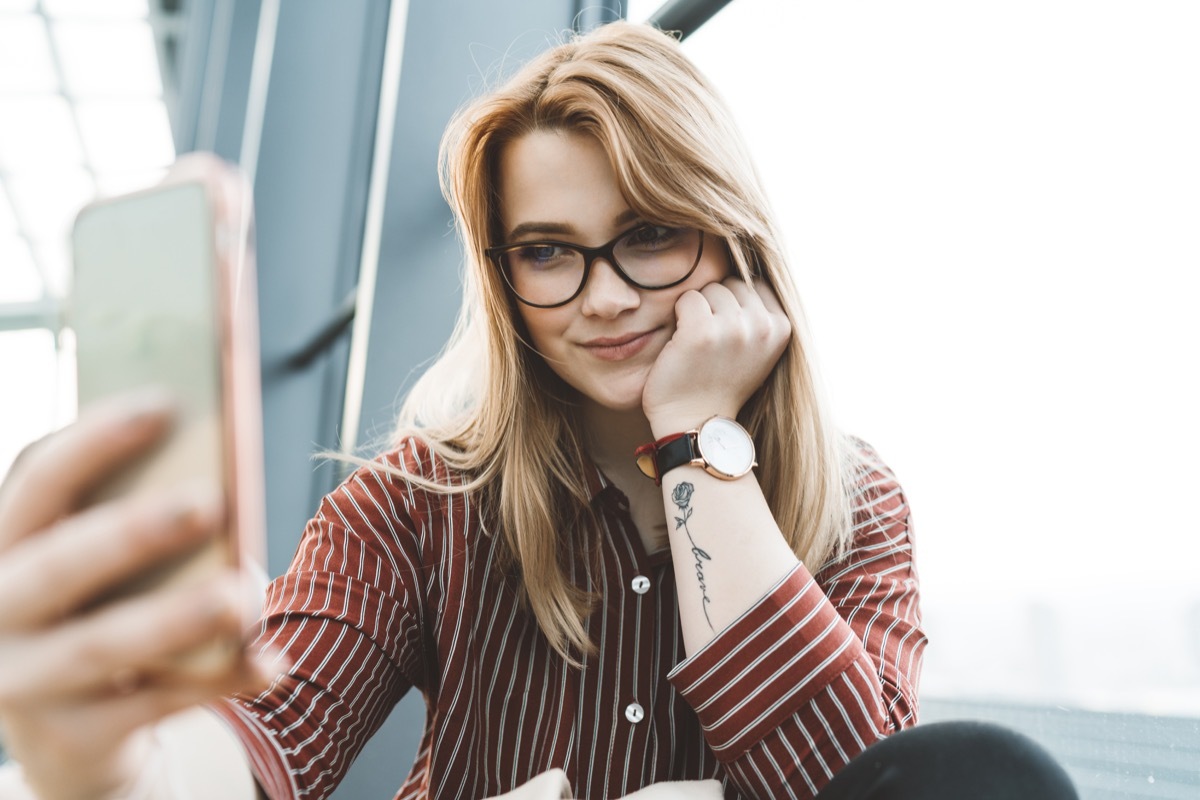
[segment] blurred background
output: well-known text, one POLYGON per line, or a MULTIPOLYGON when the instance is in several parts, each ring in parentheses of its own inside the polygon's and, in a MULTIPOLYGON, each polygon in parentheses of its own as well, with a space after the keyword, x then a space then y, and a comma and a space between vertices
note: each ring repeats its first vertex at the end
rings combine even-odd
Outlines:
MULTIPOLYGON (((179 152, 208 149, 240 164, 255 179, 271 573, 285 569, 306 520, 339 476, 309 457, 316 449, 363 447, 387 434, 398 399, 449 334, 458 303, 460 250, 435 176, 437 139, 453 109, 564 34, 626 16, 683 31, 685 49, 719 87, 742 126, 785 234, 830 393, 844 427, 874 444, 905 485, 913 511, 929 646, 922 688, 924 719, 974 715, 1004 721, 1043 741, 1063 759, 1086 798, 1200 798, 1200 519, 1191 508, 1198 502, 1200 285, 1200 7, 1189 0, 1018 0, 1000 5, 921 0, 905 3, 772 0, 584 2, 577 0, 341 0, 0 0, 0 475, 23 445, 70 420, 74 414, 73 349, 58 320, 70 296, 69 228, 85 201, 152 183, 179 152)), ((398 707, 337 796, 389 797, 408 769, 425 711, 419 696, 398 707)))

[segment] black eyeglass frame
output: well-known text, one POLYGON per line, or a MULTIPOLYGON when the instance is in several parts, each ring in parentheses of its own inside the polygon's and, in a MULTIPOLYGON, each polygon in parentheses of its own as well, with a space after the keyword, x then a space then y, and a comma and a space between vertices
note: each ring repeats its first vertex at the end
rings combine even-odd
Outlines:
POLYGON ((695 260, 686 273, 679 279, 662 285, 649 286, 638 283, 627 274, 616 259, 614 252, 617 243, 640 228, 647 226, 642 222, 624 231, 605 244, 594 248, 585 247, 574 243, 552 240, 539 240, 489 247, 484 252, 500 271, 513 294, 521 302, 534 308, 556 308, 570 303, 582 292, 588 281, 593 263, 598 257, 603 257, 619 276, 628 284, 636 288, 647 290, 658 290, 673 287, 687 280, 694 272, 702 258, 704 243, 704 231, 696 228, 699 238, 695 260), (551 304, 539 304, 530 301, 520 295, 504 262, 504 255, 510 251, 537 246, 552 246, 566 248, 580 253, 584 258, 584 266, 579 286, 573 294, 565 300, 551 304))

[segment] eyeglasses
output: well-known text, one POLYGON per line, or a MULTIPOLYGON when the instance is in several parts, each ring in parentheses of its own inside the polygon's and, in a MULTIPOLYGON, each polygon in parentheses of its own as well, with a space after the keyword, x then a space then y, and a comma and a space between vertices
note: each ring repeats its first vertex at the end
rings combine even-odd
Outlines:
POLYGON ((703 231, 642 223, 599 247, 589 248, 560 241, 534 241, 488 248, 484 251, 498 266, 518 300, 533 307, 554 308, 570 302, 583 291, 595 259, 603 257, 624 281, 637 288, 652 290, 669 288, 686 280, 698 265, 703 249, 703 231))

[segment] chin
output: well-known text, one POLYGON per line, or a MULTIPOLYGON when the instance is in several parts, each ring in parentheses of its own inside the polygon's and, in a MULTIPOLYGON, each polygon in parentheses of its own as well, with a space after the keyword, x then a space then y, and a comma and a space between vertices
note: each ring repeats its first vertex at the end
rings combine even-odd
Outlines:
POLYGON ((597 391, 595 386, 590 392, 586 388, 576 387, 581 394, 593 403, 600 407, 613 412, 623 412, 642 411, 642 384, 639 383, 636 387, 622 387, 606 386, 597 391))
POLYGON ((636 411, 640 412, 643 409, 640 394, 635 398, 622 398, 609 400, 601 399, 595 400, 598 404, 611 411, 618 412, 631 412, 636 411))

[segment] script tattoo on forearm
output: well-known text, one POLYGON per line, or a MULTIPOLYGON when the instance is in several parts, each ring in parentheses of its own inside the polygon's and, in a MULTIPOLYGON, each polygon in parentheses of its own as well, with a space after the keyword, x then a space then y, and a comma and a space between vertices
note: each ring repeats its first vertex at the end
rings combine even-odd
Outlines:
POLYGON ((696 545, 688 527, 688 521, 692 515, 693 509, 690 504, 694 488, 690 482, 682 482, 674 488, 672 495, 672 501, 680 510, 680 515, 675 517, 676 526, 677 530, 682 527, 691 545, 691 552, 695 560, 695 571, 702 597, 702 609, 711 630, 714 630, 707 607, 711 600, 708 594, 704 573, 704 561, 711 561, 711 557, 707 552, 696 545))

